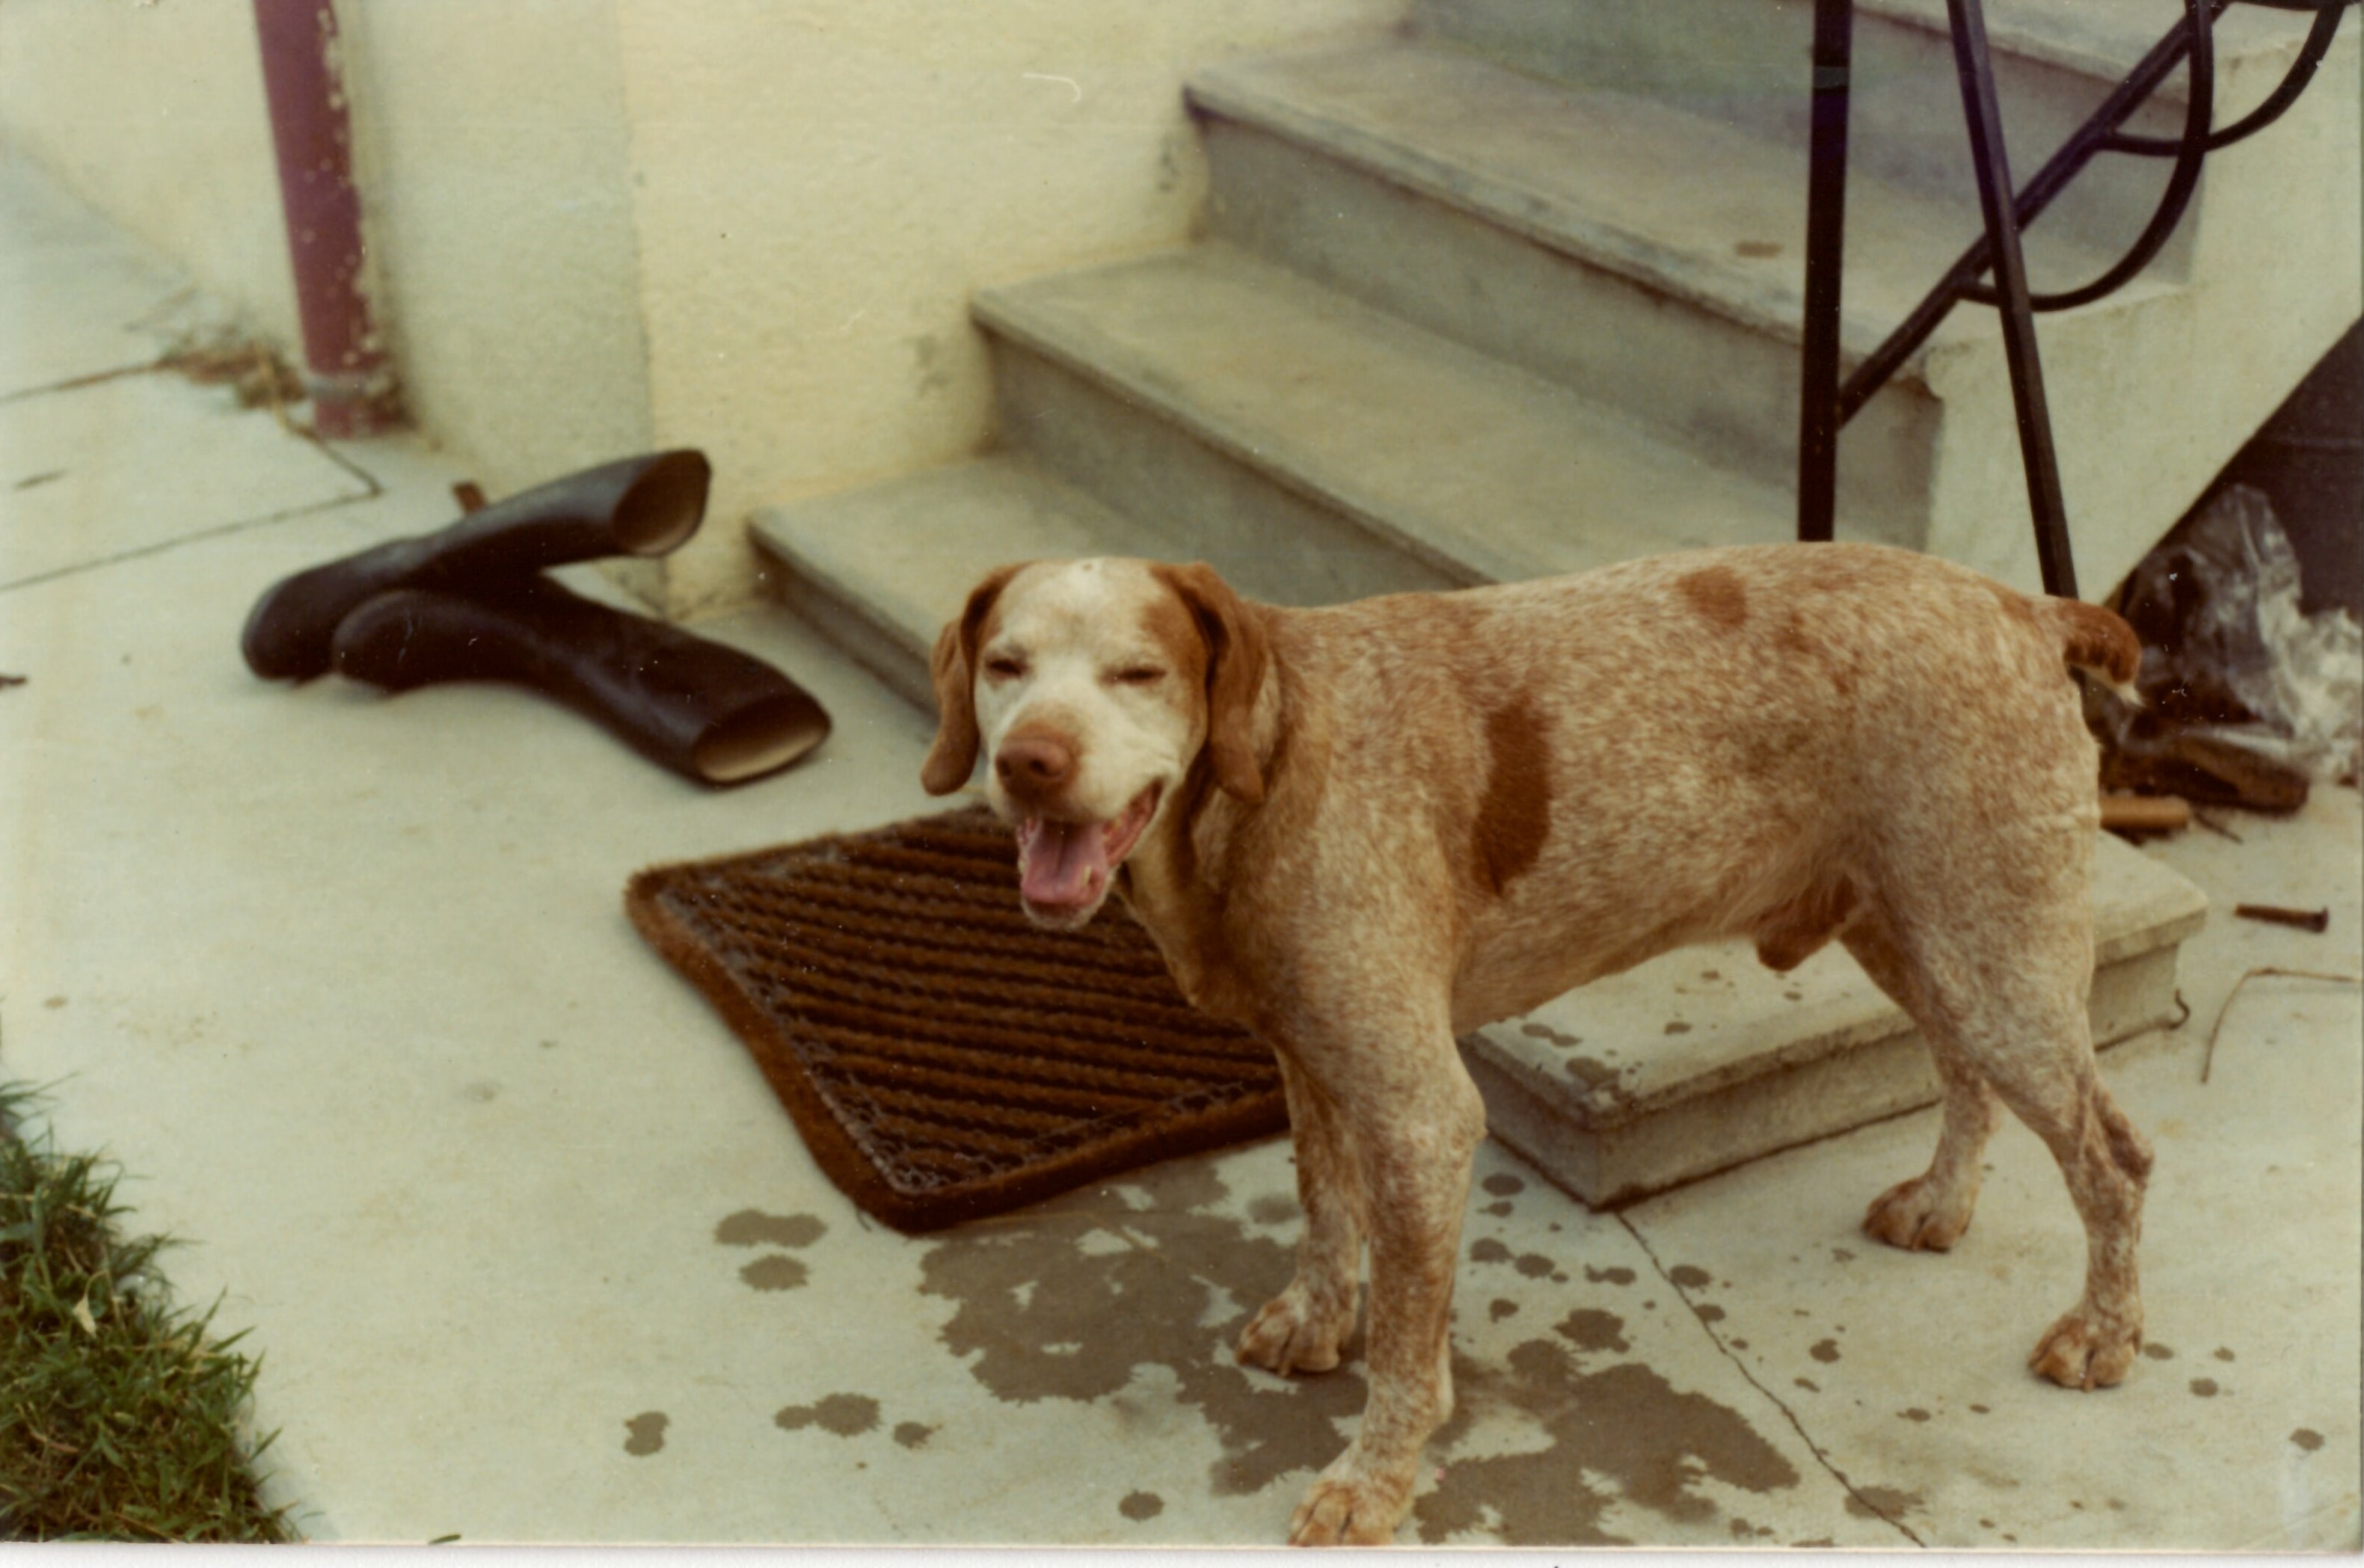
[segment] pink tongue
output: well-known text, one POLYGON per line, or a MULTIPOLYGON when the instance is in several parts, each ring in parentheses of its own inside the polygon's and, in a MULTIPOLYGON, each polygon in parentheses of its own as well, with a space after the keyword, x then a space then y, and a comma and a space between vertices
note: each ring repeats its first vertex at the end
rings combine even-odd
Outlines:
POLYGON ((1095 872, 1103 876, 1108 873, 1104 825, 1065 823, 1043 820, 1025 856, 1021 890, 1025 897, 1038 905, 1072 906, 1088 898, 1095 872))

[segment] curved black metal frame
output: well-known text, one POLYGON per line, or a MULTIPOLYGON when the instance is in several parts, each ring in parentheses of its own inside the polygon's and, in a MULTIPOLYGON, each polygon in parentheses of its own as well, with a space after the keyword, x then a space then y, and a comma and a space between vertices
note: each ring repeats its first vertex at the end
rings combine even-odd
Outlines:
POLYGON ((2187 210, 2205 154, 2260 131, 2282 116, 2310 83, 2351 0, 2244 0, 2247 3, 2314 14, 2313 25, 2291 70, 2265 101, 2232 127, 2213 128, 2214 82, 2213 22, 2235 0, 2186 0, 2187 14, 2022 190, 2011 183, 1980 0, 1948 0, 1949 21, 1985 228, 1895 331, 1841 384, 1839 313, 1853 0, 1815 0, 1798 537, 1808 541, 1834 537, 1837 434, 1963 299, 1995 306, 2000 313, 2046 592, 2074 597, 2076 580, 2034 328, 2034 315, 2091 303, 2128 283, 2158 255, 2187 210), (2176 161, 2151 219, 2121 260, 2077 288, 2039 294, 2029 289, 2019 238, 2096 153, 2172 157, 2176 161), (2181 135, 2168 139, 2128 133, 2122 127, 2180 63, 2186 67, 2188 106, 2181 135))

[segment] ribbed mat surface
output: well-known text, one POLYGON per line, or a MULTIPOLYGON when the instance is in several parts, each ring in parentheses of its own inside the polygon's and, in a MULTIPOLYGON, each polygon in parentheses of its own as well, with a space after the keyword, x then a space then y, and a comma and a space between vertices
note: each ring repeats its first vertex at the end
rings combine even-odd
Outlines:
POLYGON ((1288 1118, 1272 1053, 1252 1036, 1199 1014, 1183 1000, 1145 932, 1113 906, 1079 933, 1043 932, 1027 922, 1018 903, 1015 841, 988 811, 977 806, 872 831, 639 873, 626 891, 627 910, 642 935, 712 1001, 742 1036, 825 1170, 864 1209, 903 1230, 924 1230, 1009 1209, 1154 1161, 1281 1129, 1288 1118))

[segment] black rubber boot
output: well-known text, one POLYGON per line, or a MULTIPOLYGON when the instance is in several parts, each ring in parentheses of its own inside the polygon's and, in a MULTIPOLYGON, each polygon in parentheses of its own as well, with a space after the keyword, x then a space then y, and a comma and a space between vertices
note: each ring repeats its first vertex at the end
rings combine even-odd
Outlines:
POLYGON ((831 728, 828 715, 808 693, 763 662, 666 624, 594 603, 543 577, 523 582, 443 591, 401 589, 372 599, 345 617, 332 639, 334 667, 349 677, 398 692, 452 680, 499 680, 531 686, 594 718, 663 766, 712 785, 742 783, 785 767, 819 745, 831 728))
POLYGON ((444 588, 521 578, 543 567, 609 556, 658 556, 681 546, 698 528, 707 501, 711 468, 702 452, 686 449, 621 460, 559 479, 477 510, 438 532, 394 540, 289 577, 268 590, 254 605, 241 636, 241 650, 251 670, 264 678, 310 679, 329 670, 332 638, 340 620, 367 598, 398 588, 444 588))

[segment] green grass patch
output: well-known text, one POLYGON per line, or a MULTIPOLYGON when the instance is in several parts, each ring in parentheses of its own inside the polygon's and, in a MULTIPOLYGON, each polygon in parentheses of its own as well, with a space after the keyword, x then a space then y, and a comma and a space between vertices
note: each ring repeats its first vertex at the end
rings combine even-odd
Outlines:
POLYGON ((126 1238, 117 1221, 130 1211, 115 1200, 119 1173, 99 1158, 56 1153, 47 1134, 25 1128, 30 1091, 0 1084, 0 1539, 273 1542, 293 1539, 282 1511, 262 1507, 251 1467, 272 1440, 245 1436, 257 1362, 234 1350, 239 1337, 211 1339, 212 1310, 195 1315, 174 1305, 155 1260, 170 1242, 159 1237, 126 1238))

